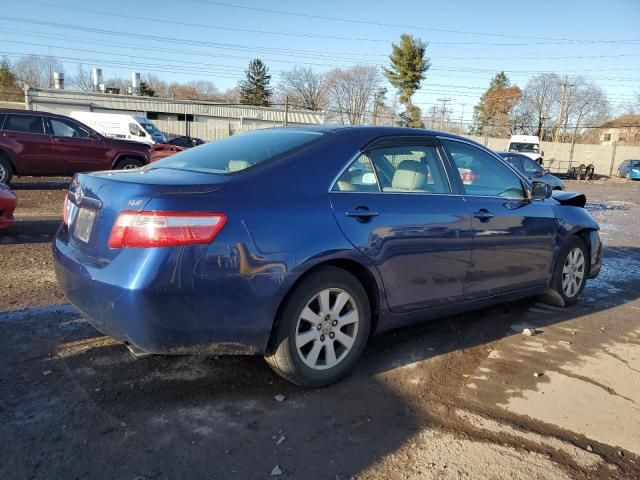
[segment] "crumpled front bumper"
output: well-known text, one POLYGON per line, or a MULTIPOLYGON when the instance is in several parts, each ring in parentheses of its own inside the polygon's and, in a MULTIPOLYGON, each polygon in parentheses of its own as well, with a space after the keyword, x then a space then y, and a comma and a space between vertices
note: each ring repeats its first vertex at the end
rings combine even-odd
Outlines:
POLYGON ((599 235, 598 231, 594 230, 589 233, 589 242, 591 249, 590 267, 589 272, 588 278, 595 278, 599 273, 601 269, 602 261, 603 245, 599 235))

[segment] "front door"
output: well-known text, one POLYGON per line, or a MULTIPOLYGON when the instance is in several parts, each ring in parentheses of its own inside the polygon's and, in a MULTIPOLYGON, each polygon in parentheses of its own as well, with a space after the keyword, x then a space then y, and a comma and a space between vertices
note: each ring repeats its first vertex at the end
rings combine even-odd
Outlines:
POLYGON ((488 152, 474 145, 460 141, 449 139, 442 141, 459 172, 465 200, 472 218, 473 236, 473 251, 471 264, 465 283, 465 297, 470 298, 482 297, 545 284, 550 275, 555 243, 556 221, 551 202, 546 200, 528 200, 521 179, 503 163, 488 152))
POLYGON ((53 142, 53 153, 65 174, 71 175, 82 172, 110 169, 111 165, 107 160, 107 147, 101 138, 94 136, 85 128, 73 121, 59 118, 48 118, 46 122, 53 142))
POLYGON ((451 195, 451 187, 438 149, 433 141, 417 141, 412 144, 391 145, 372 149, 360 155, 340 176, 333 187, 330 197, 335 217, 347 239, 370 259, 380 273, 385 289, 388 305, 392 311, 402 313, 453 303, 463 296, 463 284, 471 256, 471 223, 469 214, 462 195, 451 195))

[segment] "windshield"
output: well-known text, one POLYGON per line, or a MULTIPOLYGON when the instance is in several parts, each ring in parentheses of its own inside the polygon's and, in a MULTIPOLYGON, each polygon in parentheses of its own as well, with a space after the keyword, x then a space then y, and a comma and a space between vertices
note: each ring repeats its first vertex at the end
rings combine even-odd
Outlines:
POLYGON ((511 143, 509 146, 509 151, 514 152, 537 153, 539 153, 539 145, 531 143, 511 143))
POLYGON ((149 122, 140 122, 140 125, 150 134, 156 134, 161 135, 162 133, 153 123, 149 122))
POLYGON ((317 132, 267 129, 239 134, 193 148, 154 163, 148 168, 167 168, 219 174, 227 174, 240 171, 285 153, 319 138, 323 135, 317 132))

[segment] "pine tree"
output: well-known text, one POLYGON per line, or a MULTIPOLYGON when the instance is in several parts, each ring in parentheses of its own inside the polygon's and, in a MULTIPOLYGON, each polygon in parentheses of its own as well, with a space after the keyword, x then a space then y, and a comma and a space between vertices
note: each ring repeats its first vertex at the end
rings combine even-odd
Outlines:
POLYGON ((494 92, 510 87, 510 81, 505 72, 499 72, 491 81, 488 89, 483 94, 480 99, 478 104, 474 108, 474 114, 472 132, 477 134, 481 134, 486 126, 488 125, 491 119, 491 115, 488 108, 488 101, 494 92))
POLYGON ((150 85, 143 81, 141 81, 140 84, 140 95, 143 96, 153 97, 157 96, 155 91, 150 85))
POLYGON ((5 56, 0 62, 0 90, 11 90, 16 89, 17 85, 17 80, 15 75, 12 70, 8 59, 5 56))
POLYGON ((271 77, 265 64, 259 59, 254 59, 249 63, 249 67, 246 71, 246 79, 239 82, 240 96, 240 103, 249 105, 264 106, 269 106, 271 97, 273 92, 269 85, 271 77))
POLYGON ((398 91, 400 95, 399 100, 407 109, 400 116, 400 123, 407 126, 416 127, 424 127, 421 117, 419 108, 412 104, 411 99, 413 95, 419 88, 422 81, 425 77, 425 72, 430 68, 430 59, 425 56, 426 44, 419 39, 407 34, 402 34, 399 46, 392 42, 392 52, 389 58, 391 62, 391 69, 384 68, 385 77, 398 91))

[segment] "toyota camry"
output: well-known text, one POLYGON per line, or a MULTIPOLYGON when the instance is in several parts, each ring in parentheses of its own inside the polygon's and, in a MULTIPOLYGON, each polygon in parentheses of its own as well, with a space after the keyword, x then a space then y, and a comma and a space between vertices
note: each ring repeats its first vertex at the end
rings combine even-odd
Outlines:
POLYGON ((584 195, 552 191, 547 185, 530 180, 484 146, 459 136, 425 130, 382 127, 324 127, 276 128, 248 132, 190 149, 136 170, 109 171, 75 175, 64 205, 64 220, 52 244, 57 278, 67 297, 98 330, 126 343, 135 354, 261 354, 279 375, 301 386, 323 386, 339 380, 354 368, 371 335, 400 326, 528 296, 539 296, 562 307, 577 302, 587 280, 599 274, 602 248, 596 223, 584 207, 584 195))

